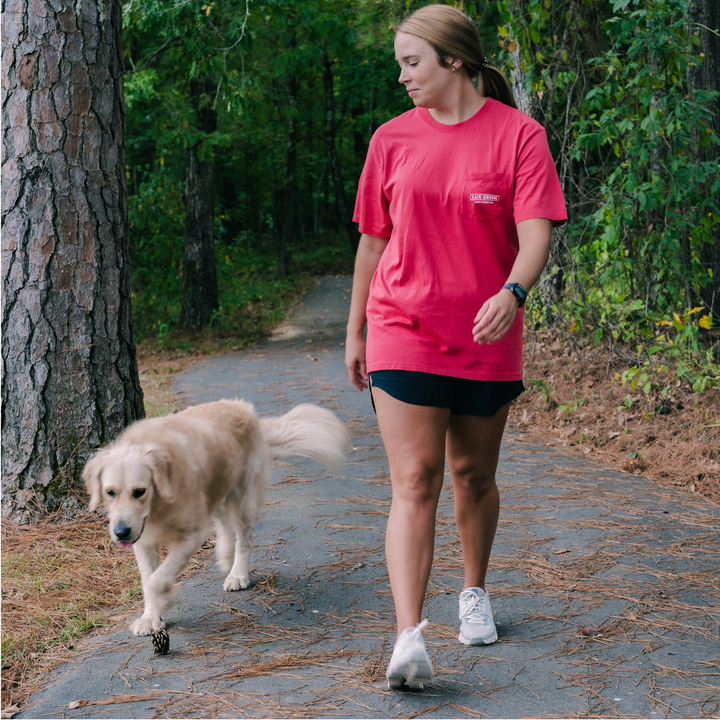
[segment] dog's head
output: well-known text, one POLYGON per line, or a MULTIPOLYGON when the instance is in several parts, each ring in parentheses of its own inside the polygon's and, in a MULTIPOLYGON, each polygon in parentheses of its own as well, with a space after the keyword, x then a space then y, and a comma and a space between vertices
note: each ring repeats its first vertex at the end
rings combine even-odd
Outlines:
POLYGON ((156 495, 168 503, 174 500, 171 482, 171 464, 168 456, 161 446, 154 444, 137 443, 129 445, 116 445, 103 449, 90 459, 83 470, 83 478, 90 496, 89 510, 93 510, 103 503, 107 511, 109 522, 109 532, 112 539, 124 547, 129 547, 140 538, 156 495))

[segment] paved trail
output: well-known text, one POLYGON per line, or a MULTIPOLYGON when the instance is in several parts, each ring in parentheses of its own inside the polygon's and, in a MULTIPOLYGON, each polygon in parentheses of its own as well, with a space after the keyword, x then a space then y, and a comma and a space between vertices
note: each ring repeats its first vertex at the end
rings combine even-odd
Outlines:
POLYGON ((222 593, 222 575, 208 566, 183 580, 179 603, 167 616, 171 653, 154 658, 149 638, 133 638, 125 628, 91 639, 25 707, 21 717, 326 717, 351 718, 404 717, 718 717, 720 713, 720 509, 702 499, 656 486, 639 477, 611 472, 551 448, 525 441, 521 432, 507 431, 498 477, 504 506, 488 583, 500 635, 497 645, 468 649, 457 642, 457 596, 462 580, 459 544, 452 521, 452 489, 446 481, 439 510, 436 560, 428 593, 426 639, 435 664, 436 680, 421 693, 387 691, 383 675, 392 646, 393 610, 383 558, 383 533, 390 497, 388 468, 367 393, 359 393, 346 382, 340 343, 351 290, 348 277, 320 280, 272 340, 245 351, 205 361, 180 377, 176 386, 190 405, 235 396, 252 401, 261 414, 280 414, 299 402, 315 402, 335 410, 349 426, 353 447, 348 463, 337 476, 308 461, 276 463, 262 520, 256 530, 250 589, 239 593, 222 593))

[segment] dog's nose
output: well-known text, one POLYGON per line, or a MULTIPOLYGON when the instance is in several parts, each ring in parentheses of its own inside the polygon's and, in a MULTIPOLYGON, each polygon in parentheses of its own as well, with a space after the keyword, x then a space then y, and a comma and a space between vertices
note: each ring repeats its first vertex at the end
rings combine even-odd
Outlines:
POLYGON ((132 530, 129 526, 124 523, 118 523, 114 528, 114 533, 118 541, 122 542, 128 540, 131 534, 132 530))

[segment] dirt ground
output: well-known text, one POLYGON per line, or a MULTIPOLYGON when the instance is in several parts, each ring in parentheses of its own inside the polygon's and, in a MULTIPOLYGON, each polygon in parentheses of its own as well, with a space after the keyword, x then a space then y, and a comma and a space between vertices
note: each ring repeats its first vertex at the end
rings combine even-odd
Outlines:
POLYGON ((574 350, 557 333, 547 332, 542 335, 531 333, 525 349, 525 372, 527 391, 519 400, 511 416, 516 427, 527 432, 530 438, 561 446, 617 470, 643 475, 661 484, 682 487, 720 504, 720 389, 710 388, 698 396, 687 384, 677 380, 673 391, 664 398, 654 394, 646 395, 640 387, 633 391, 621 382, 622 373, 629 367, 628 363, 598 348, 587 351, 574 350))
MULTIPOLYGON (((529 332, 524 358, 526 391, 511 412, 510 423, 527 434, 530 439, 562 446, 614 469, 643 475, 665 485, 680 486, 720 504, 720 389, 709 388, 701 395, 694 394, 687 383, 677 382, 674 391, 665 398, 644 394, 641 388, 631 391, 629 384, 622 385, 621 376, 629 363, 599 348, 575 351, 559 333, 548 331, 541 334, 529 332)), ((180 408, 180 402, 172 388, 173 377, 207 356, 149 352, 141 352, 139 362, 148 415, 160 415, 180 408)))

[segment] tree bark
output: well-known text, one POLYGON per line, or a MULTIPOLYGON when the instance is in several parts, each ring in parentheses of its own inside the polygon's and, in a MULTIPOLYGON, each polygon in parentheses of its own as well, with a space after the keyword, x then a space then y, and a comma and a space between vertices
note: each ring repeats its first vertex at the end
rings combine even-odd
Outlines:
POLYGON ((340 223, 345 229, 353 252, 357 252, 359 241, 359 234, 355 225, 352 221, 352 213, 349 207, 344 187, 339 159, 337 151, 336 134, 337 129, 332 64, 325 49, 321 50, 321 62, 323 73, 326 117, 325 134, 328 162, 330 167, 335 198, 336 210, 340 219, 340 223))
POLYGON ((122 16, 120 0, 83 0, 67 5, 45 0, 5 0, 3 12, 2 81, 3 158, 2 169, 2 335, 2 516, 14 522, 28 522, 56 509, 71 514, 80 506, 74 494, 80 487, 80 471, 91 450, 114 439, 126 425, 144 415, 133 334, 125 168, 125 110, 123 88, 122 16))
MULTIPOLYGON (((186 210, 182 296, 180 327, 184 330, 194 330, 206 327, 219 307, 214 235, 215 204, 214 193, 214 162, 212 158, 203 156, 201 139, 190 149, 186 187, 186 210)), ((217 114, 212 104, 213 95, 216 86, 212 77, 206 77, 199 80, 190 80, 190 100, 196 116, 196 127, 204 137, 212 133, 217 129, 217 114)))
MULTIPOLYGON (((692 0, 689 7, 689 15, 691 22, 690 32, 699 31, 700 45, 696 52, 696 65, 690 67, 690 82, 693 87, 699 89, 720 91, 720 5, 716 0, 692 0)), ((701 255, 704 267, 712 271, 713 277, 701 290, 701 300, 712 314, 714 326, 720 325, 720 226, 716 225, 713 230, 713 240, 704 244, 701 250, 701 255)), ((720 98, 716 97, 710 104, 712 115, 712 131, 720 138, 720 98)), ((704 161, 718 161, 718 145, 711 144, 707 147, 699 150, 699 160, 704 161)))

